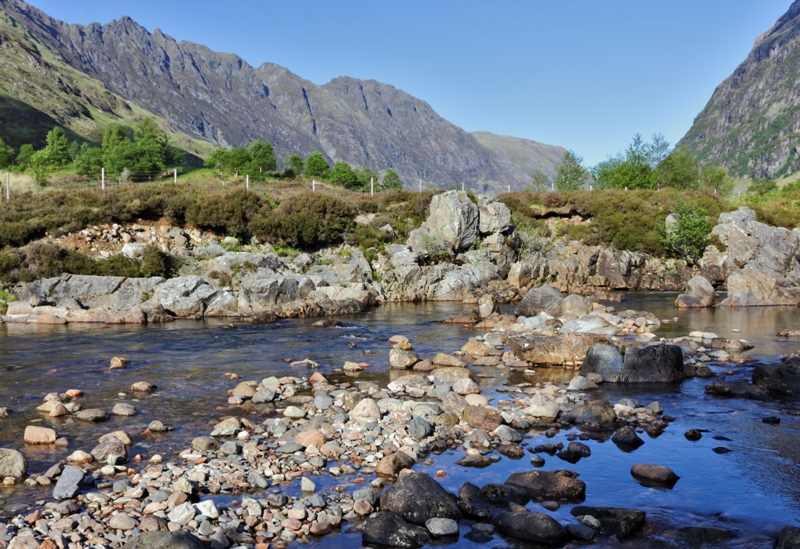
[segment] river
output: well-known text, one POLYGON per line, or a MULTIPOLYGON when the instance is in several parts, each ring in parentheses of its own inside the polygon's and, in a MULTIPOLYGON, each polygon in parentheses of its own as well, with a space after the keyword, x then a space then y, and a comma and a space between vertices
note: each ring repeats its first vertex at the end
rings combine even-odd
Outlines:
MULTIPOLYGON (((175 457, 195 436, 208 434, 219 416, 249 412, 247 407, 230 410, 226 392, 236 384, 224 375, 233 372, 243 380, 285 375, 308 376, 312 371, 289 363, 308 358, 320 363, 319 372, 338 382, 346 376, 332 373, 348 359, 373 365, 357 378, 385 383, 389 380, 387 339, 396 333, 408 336, 421 356, 458 350, 475 331, 437 322, 460 311, 461 304, 390 304, 359 315, 339 318, 343 328, 310 328, 311 320, 289 320, 267 325, 229 324, 223 321, 185 322, 147 326, 68 325, 52 327, 8 324, 0 326, 0 406, 7 406, 15 412, 0 423, 0 445, 21 450, 29 460, 29 474, 41 472, 76 449, 90 450, 99 434, 123 428, 134 436, 130 455, 175 457), (83 407, 110 410, 116 402, 132 403, 139 412, 131 418, 114 416, 102 425, 83 423, 70 417, 54 418, 34 411, 47 393, 80 388, 86 395, 79 401, 83 407), (70 449, 25 447, 21 435, 28 424, 50 426, 71 440, 70 449), (149 381, 159 387, 152 395, 136 397, 127 390, 135 381, 149 381), (154 418, 175 429, 163 435, 141 434, 154 418), (124 356, 133 360, 125 370, 108 371, 112 356, 124 356)), ((734 537, 725 547, 768 547, 783 526, 797 523, 800 516, 800 424, 800 403, 788 399, 765 402, 719 399, 703 393, 708 379, 692 379, 679 384, 618 387, 603 384, 597 396, 615 401, 631 396, 645 403, 657 400, 675 420, 656 440, 642 434, 646 444, 632 453, 621 452, 609 439, 587 441, 593 454, 574 465, 546 455, 546 471, 567 468, 578 472, 587 485, 586 504, 645 509, 658 538, 669 540, 675 527, 710 526, 733 531, 734 537), (654 463, 671 467, 682 478, 672 490, 643 487, 629 475, 634 463, 654 463), (702 439, 691 443, 682 434, 691 428, 704 430, 702 439), (781 417, 780 425, 769 425, 760 421, 767 416, 781 417), (720 455, 711 450, 721 445, 732 452, 720 455)), ((745 338, 755 346, 748 354, 759 361, 776 362, 781 355, 800 350, 800 343, 778 339, 775 333, 800 325, 800 310, 793 308, 678 310, 673 306, 675 294, 628 294, 626 300, 613 306, 653 312, 663 319, 678 319, 662 326, 657 335, 671 338, 695 330, 712 331, 723 337, 745 338)), ((477 471, 453 465, 464 453, 445 452, 430 466, 417 466, 418 470, 447 470, 441 484, 454 493, 466 479, 476 484, 504 481, 512 472, 529 470, 528 457, 515 461, 504 458, 487 469, 477 471)), ((28 509, 33 501, 48 499, 49 491, 19 487, 0 489, 0 518, 28 509)), ((491 376, 479 380, 486 396, 504 399, 495 389, 509 383, 538 380, 517 372, 491 368, 475 369, 491 376)), ((342 533, 325 537, 320 547, 347 547, 360 545, 360 534, 346 524, 342 533)), ((749 379, 754 363, 710 365, 728 380, 749 379)), ((524 441, 531 445, 563 441, 572 429, 547 440, 541 432, 532 431, 524 441)), ((566 504, 552 515, 563 523, 574 521, 566 504)), ((484 546, 462 536, 454 547, 484 546)), ((535 502, 527 507, 542 511, 535 502)))

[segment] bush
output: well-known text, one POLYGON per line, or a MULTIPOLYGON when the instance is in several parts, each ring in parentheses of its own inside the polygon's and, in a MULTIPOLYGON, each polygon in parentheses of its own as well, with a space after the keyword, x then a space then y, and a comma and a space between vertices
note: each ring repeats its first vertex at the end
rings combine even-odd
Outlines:
POLYGON ((678 204, 673 213, 678 219, 673 223, 664 223, 660 228, 663 245, 679 259, 684 259, 690 263, 696 262, 702 255, 709 242, 709 235, 712 228, 706 217, 708 212, 704 209, 693 204, 687 202, 678 204))

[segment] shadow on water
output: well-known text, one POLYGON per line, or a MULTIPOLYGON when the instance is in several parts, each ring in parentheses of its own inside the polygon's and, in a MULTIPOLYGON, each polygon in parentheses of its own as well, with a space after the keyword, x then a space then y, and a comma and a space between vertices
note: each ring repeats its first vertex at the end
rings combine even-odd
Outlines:
MULTIPOLYGON (((122 428, 132 434, 135 444, 131 453, 147 457, 157 452, 170 459, 187 447, 193 437, 208 434, 219 417, 230 414, 259 414, 256 408, 229 408, 227 391, 237 384, 223 375, 234 372, 243 380, 285 375, 308 376, 314 371, 288 364, 307 358, 320 363, 319 371, 328 377, 346 361, 366 362, 371 366, 354 379, 337 374, 336 379, 389 381, 387 338, 395 334, 407 335, 422 357, 457 350, 476 331, 437 322, 460 311, 461 304, 395 304, 340 318, 342 328, 311 328, 312 320, 283 321, 273 324, 227 326, 227 322, 182 322, 159 326, 52 326, 0 325, 0 404, 15 412, 0 424, 0 446, 19 448, 28 456, 31 473, 40 473, 76 449, 90 450, 99 434, 122 428), (131 418, 113 417, 102 425, 85 424, 71 418, 55 419, 34 411, 47 393, 83 389, 82 407, 110 410, 116 402, 131 402, 139 412, 131 418), (21 434, 28 424, 50 425, 72 442, 69 449, 23 447, 21 434), (153 395, 138 396, 128 392, 131 383, 146 380, 159 386, 153 395), (176 429, 161 437, 142 433, 154 418, 176 429), (112 356, 125 356, 133 360, 126 370, 108 371, 108 363, 112 356)), ((792 400, 753 401, 717 399, 703 393, 708 380, 695 379, 676 384, 617 387, 604 384, 595 396, 615 401, 628 396, 646 403, 658 400, 675 421, 655 440, 642 433, 645 444, 634 452, 623 452, 607 438, 586 441, 593 454, 573 465, 547 455, 544 470, 572 469, 587 483, 587 505, 634 507, 645 509, 657 535, 669 539, 671 530, 685 526, 712 526, 733 531, 735 537, 726 547, 767 547, 783 526, 797 523, 800 509, 800 417, 792 415, 800 404, 792 400), (670 466, 681 478, 672 490, 644 487, 630 476, 630 467, 637 462, 670 466), (705 430, 701 441, 689 442, 682 434, 689 429, 705 430), (779 426, 761 423, 765 416, 780 416, 779 426), (721 445, 733 450, 721 456, 712 450, 721 445)), ((774 335, 783 328, 800 327, 800 313, 797 308, 680 311, 674 308, 674 294, 629 294, 626 302, 614 304, 620 312, 628 308, 653 312, 663 319, 679 319, 663 326, 658 335, 669 337, 687 334, 691 330, 712 331, 723 337, 745 338, 756 346, 747 354, 767 362, 800 348, 800 343, 781 340, 774 335)), ((477 485, 504 481, 511 473, 530 469, 529 454, 517 461, 504 458, 482 471, 455 466, 463 451, 435 455, 433 465, 417 467, 430 472, 445 471, 442 486, 455 493, 466 478, 477 485)), ((539 369, 535 377, 496 368, 474 368, 487 395, 495 402, 516 397, 496 390, 509 383, 548 381, 567 383, 572 373, 539 369)), ((19 487, 0 492, 0 504, 7 513, 17 505, 49 497, 48 490, 34 491, 19 487)), ((360 543, 360 534, 351 525, 317 543, 324 547, 353 547, 360 543)), ((711 365, 716 374, 732 380, 749 380, 754 365, 711 365)), ((549 439, 539 430, 526 434, 526 448, 546 442, 563 442, 580 432, 572 428, 549 439)), ((485 542, 468 539, 469 523, 465 521, 457 547, 483 547, 485 542)), ((322 486, 344 485, 347 492, 362 486, 345 477, 321 481, 322 486)), ((564 524, 575 521, 568 512, 572 505, 564 505, 552 515, 564 524)), ((513 540, 495 535, 491 546, 515 546, 513 540)), ((538 503, 530 503, 529 509, 545 511, 538 503)), ((604 540, 596 547, 617 547, 604 540)))

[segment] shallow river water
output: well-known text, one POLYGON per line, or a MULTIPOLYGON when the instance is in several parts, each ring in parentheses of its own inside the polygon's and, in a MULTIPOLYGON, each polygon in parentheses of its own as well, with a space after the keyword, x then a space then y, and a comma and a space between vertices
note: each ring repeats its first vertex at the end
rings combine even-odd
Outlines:
MULTIPOLYGON (((123 428, 134 436, 132 455, 158 453, 171 460, 196 436, 208 434, 219 416, 249 411, 227 407, 227 391, 236 384, 223 374, 233 372, 243 380, 285 375, 308 376, 312 371, 288 363, 308 358, 321 363, 319 371, 335 382, 346 378, 331 372, 349 359, 373 365, 357 378, 385 383, 389 380, 387 339, 396 333, 408 336, 421 356, 458 350, 475 331, 437 322, 460 311, 461 304, 396 304, 377 308, 363 314, 339 318, 346 326, 332 329, 309 328, 314 319, 283 321, 271 325, 229 325, 225 322, 181 322, 158 326, 0 326, 0 406, 7 406, 15 412, 0 424, 0 446, 18 448, 29 458, 29 474, 41 472, 76 449, 90 450, 99 434, 123 428), (134 404, 139 414, 129 418, 112 416, 104 425, 87 424, 70 418, 52 418, 34 411, 47 393, 82 389, 82 407, 110 410, 117 401, 134 404), (38 449, 22 444, 22 433, 27 424, 50 426, 72 441, 69 449, 38 449), (127 389, 135 381, 149 381, 159 387, 152 395, 135 398, 127 389), (141 433, 154 418, 176 429, 161 436, 141 433), (133 361, 125 370, 107 370, 112 356, 126 356, 133 361)), ((732 531, 735 538, 724 547, 771 547, 771 541, 786 524, 800 525, 800 437, 800 401, 775 399, 767 402, 720 399, 703 394, 709 380, 695 379, 676 384, 621 387, 603 385, 596 396, 614 401, 632 396, 646 403, 657 400, 675 420, 656 440, 642 434, 646 444, 632 453, 624 453, 608 439, 586 441, 593 454, 573 465, 547 455, 544 470, 572 469, 587 483, 586 505, 633 507, 646 510, 653 535, 665 540, 672 539, 674 529, 686 526, 711 526, 732 531), (630 467, 637 462, 670 466, 681 478, 672 490, 643 487, 630 476, 630 467), (682 434, 691 428, 705 430, 702 440, 690 443, 682 434), (766 416, 780 416, 780 425, 769 425, 760 421, 766 416), (722 445, 733 451, 720 455, 711 450, 722 445)), ((673 306, 675 294, 629 294, 626 300, 613 306, 652 312, 664 319, 678 318, 657 331, 663 338, 684 335, 693 330, 712 331, 723 337, 744 338, 756 346, 746 354, 765 362, 777 362, 781 355, 800 350, 800 343, 777 339, 779 330, 800 327, 800 308, 719 309, 680 311, 673 306)), ((454 493, 467 480, 476 484, 503 482, 513 472, 531 470, 527 457, 517 461, 505 458, 481 471, 453 465, 464 452, 448 452, 434 458, 433 466, 417 466, 417 470, 447 471, 440 484, 454 493)), ((0 518, 5 518, 49 497, 49 492, 18 487, 0 490, 0 518)), ((484 395, 500 400, 508 397, 495 391, 507 383, 535 382, 537 378, 493 368, 472 368, 489 377, 480 379, 484 395)), ((320 547, 359 547, 361 535, 349 524, 341 532, 317 542, 320 547)), ((729 380, 749 379, 753 364, 710 366, 729 380)), ((551 440, 536 430, 525 436, 528 445, 563 441, 578 430, 562 431, 551 440)), ((464 536, 470 528, 462 526, 462 537, 451 547, 481 547, 464 536)), ((566 504, 552 515, 563 523, 574 521, 566 504)), ((497 535, 491 547, 514 545, 513 540, 497 535)), ((343 478, 331 482, 351 490, 360 487, 343 478)), ((286 485, 287 494, 299 493, 299 486, 286 485)), ((543 511, 537 503, 528 503, 530 509, 543 511)), ((608 541, 595 546, 617 546, 608 541)))

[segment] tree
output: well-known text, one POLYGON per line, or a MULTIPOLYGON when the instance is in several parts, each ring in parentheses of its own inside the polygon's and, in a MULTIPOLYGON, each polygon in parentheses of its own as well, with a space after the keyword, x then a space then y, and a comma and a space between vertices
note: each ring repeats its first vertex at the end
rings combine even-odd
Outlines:
POLYGON ((46 135, 46 145, 43 150, 44 154, 47 158, 39 161, 47 161, 53 166, 59 167, 65 165, 69 159, 69 143, 65 134, 62 128, 56 126, 46 135))
POLYGON ((216 169, 219 175, 222 175, 222 172, 227 169, 228 157, 229 150, 218 148, 213 150, 205 161, 205 165, 207 168, 216 169))
POLYGON ((134 133, 134 154, 133 163, 124 167, 134 172, 148 176, 153 176, 161 173, 166 169, 169 158, 168 150, 169 144, 166 135, 151 118, 144 118, 138 123, 134 133))
POLYGON ((301 156, 296 155, 292 155, 284 160, 284 165, 289 167, 295 176, 299 176, 303 174, 304 166, 304 162, 301 156))
POLYGON ((671 217, 661 226, 662 238, 662 243, 678 258, 687 260, 691 264, 697 261, 702 255, 709 241, 709 236, 712 226, 706 219, 707 214, 706 210, 688 202, 684 202, 677 205, 671 217))
POLYGON ((733 191, 735 183, 729 176, 727 171, 723 166, 707 165, 701 168, 699 176, 699 183, 701 188, 713 189, 719 194, 726 197, 730 195, 733 191))
POLYGON ((528 190, 535 192, 545 192, 550 190, 550 179, 545 173, 540 170, 536 170, 532 176, 532 180, 528 188, 528 190))
POLYGON ((398 190, 402 189, 402 182, 399 176, 395 171, 390 169, 384 174, 382 182, 382 186, 388 189, 394 189, 398 190))
POLYGON ((16 159, 16 163, 18 167, 22 169, 26 169, 30 167, 30 160, 35 152, 33 146, 30 144, 23 144, 20 148, 19 154, 16 159))
POLYGON ((99 176, 103 167, 103 152, 101 148, 95 147, 90 147, 85 142, 81 147, 76 159, 75 163, 78 174, 93 177, 99 176))
POLYGON ((317 177, 325 179, 329 176, 330 170, 329 166, 320 152, 316 151, 308 155, 304 168, 305 175, 312 177, 317 177))
POLYGON ((35 183, 41 188, 46 187, 50 174, 52 173, 53 167, 49 152, 45 149, 36 152, 31 156, 29 164, 30 166, 27 171, 33 178, 35 183))
POLYGON ((762 196, 777 189, 777 184, 774 180, 754 179, 749 185, 748 192, 761 196, 762 196))
POLYGON ((686 190, 693 189, 697 189, 699 185, 699 172, 696 159, 686 148, 680 148, 671 152, 667 157, 662 160, 657 169, 658 175, 658 181, 660 186, 686 190))
POLYGON ((354 172, 352 170, 348 164, 344 162, 336 162, 330 174, 329 179, 334 183, 349 189, 355 188, 359 186, 359 182, 358 175, 354 172))
POLYGON ((14 162, 14 149, 10 146, 5 143, 1 137, 0 140, 0 169, 6 169, 10 167, 14 162))
POLYGON ((652 189, 656 187, 656 182, 653 172, 654 165, 653 157, 663 154, 660 148, 664 145, 663 137, 654 136, 654 140, 660 140, 657 145, 646 144, 639 134, 635 134, 631 143, 625 151, 619 153, 614 157, 610 157, 605 161, 599 163, 591 170, 598 188, 639 189, 652 189))
POLYGON ((561 163, 556 169, 556 176, 554 180, 556 188, 560 191, 570 191, 582 189, 586 183, 590 175, 587 169, 582 166, 583 158, 578 155, 573 151, 569 150, 564 156, 561 163))
POLYGON ((364 167, 356 173, 358 180, 359 184, 362 188, 366 190, 370 189, 370 184, 373 180, 375 184, 380 190, 380 178, 379 174, 370 168, 364 167))
POLYGON ((251 167, 253 172, 257 171, 260 174, 277 170, 277 160, 271 143, 254 140, 249 147, 249 152, 251 159, 251 167))
POLYGON ((233 177, 238 177, 251 162, 252 160, 249 150, 245 148, 235 148, 229 151, 227 157, 227 166, 233 173, 233 177))

